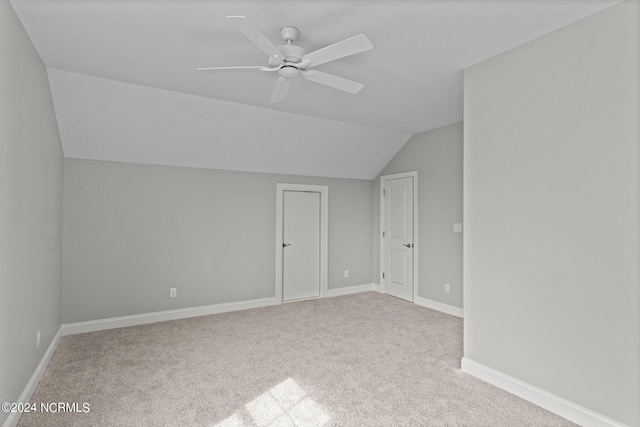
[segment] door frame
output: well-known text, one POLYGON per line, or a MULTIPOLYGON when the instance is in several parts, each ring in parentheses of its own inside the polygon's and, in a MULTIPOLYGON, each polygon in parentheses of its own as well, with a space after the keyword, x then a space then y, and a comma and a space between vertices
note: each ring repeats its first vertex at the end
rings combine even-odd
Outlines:
POLYGON ((288 183, 277 183, 276 208, 276 267, 275 290, 276 302, 283 303, 283 261, 282 252, 284 220, 283 215, 284 191, 316 192, 320 193, 320 298, 326 297, 328 292, 328 186, 320 185, 294 184, 288 183))
POLYGON ((380 179, 380 211, 379 234, 380 242, 379 279, 382 292, 386 294, 385 285, 385 280, 382 276, 384 269, 384 241, 382 235, 384 230, 385 218, 385 211, 384 206, 385 200, 383 193, 386 181, 395 179, 413 177, 413 219, 414 223, 413 232, 413 300, 414 304, 418 297, 418 255, 419 251, 418 214, 418 171, 411 171, 381 176, 380 179))

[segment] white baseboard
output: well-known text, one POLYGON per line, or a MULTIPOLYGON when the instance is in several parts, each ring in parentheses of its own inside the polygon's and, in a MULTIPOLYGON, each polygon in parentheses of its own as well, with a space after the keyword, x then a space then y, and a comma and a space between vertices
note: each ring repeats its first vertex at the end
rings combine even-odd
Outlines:
MULTIPOLYGON (((110 318, 81 322, 64 324, 61 326, 62 336, 84 333, 152 323, 187 318, 221 313, 268 306, 280 304, 275 297, 237 302, 216 304, 212 305, 171 310, 110 318)), ((340 288, 328 289, 328 297, 332 297, 337 296, 370 291, 374 289, 374 284, 367 284, 340 288)))
POLYGON ((374 283, 371 284, 357 285, 345 287, 330 289, 328 291, 328 297, 332 297, 351 294, 365 292, 374 290, 374 283))
POLYGON ((373 291, 375 291, 381 293, 385 293, 383 285, 379 284, 373 283, 373 291))
POLYGON ((125 316, 81 322, 64 324, 61 326, 63 336, 82 333, 146 324, 221 313, 261 307, 276 305, 280 303, 275 297, 237 302, 216 304, 212 305, 186 308, 125 316))
MULTIPOLYGON (((39 383, 57 347, 62 335, 62 325, 58 330, 31 377, 20 396, 17 402, 22 403, 29 402, 39 383)), ((18 423, 22 414, 18 412, 10 412, 8 417, 5 421, 2 427, 15 427, 18 423)))
POLYGON ((547 410, 584 427, 630 427, 626 425, 555 395, 474 361, 463 356, 461 363, 462 371, 481 379, 523 399, 535 404, 547 410))
POLYGON ((463 318, 463 309, 458 307, 453 306, 436 301, 420 297, 416 297, 414 303, 418 305, 439 311, 458 317, 463 318))

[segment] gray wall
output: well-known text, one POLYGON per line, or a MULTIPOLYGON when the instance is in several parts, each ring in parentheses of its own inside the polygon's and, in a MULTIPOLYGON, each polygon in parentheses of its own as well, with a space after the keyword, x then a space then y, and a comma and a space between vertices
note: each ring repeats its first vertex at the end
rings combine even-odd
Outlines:
MULTIPOLYGON (((62 216, 62 151, 45 68, 8 1, 0 0, 0 326, 0 402, 16 401, 33 373, 60 326, 61 238, 62 216), (41 330, 41 346, 36 348, 36 333, 41 330)), ((0 412, 0 425, 6 420, 7 414, 0 412)))
POLYGON ((465 223, 464 244, 465 307, 464 356, 628 425, 640 426, 640 313, 639 268, 640 174, 639 91, 640 62, 639 3, 634 0, 625 2, 475 66, 465 71, 464 216, 465 223))
POLYGON ((463 124, 460 122, 414 135, 387 165, 374 183, 374 224, 373 275, 375 282, 379 284, 380 242, 379 230, 380 212, 380 176, 403 172, 418 171, 419 236, 418 241, 419 250, 418 255, 418 296, 457 307, 462 307, 463 300, 462 283, 462 233, 453 233, 453 223, 462 221, 462 176, 463 146, 463 124), (451 293, 444 293, 444 283, 450 283, 451 293))
POLYGON ((325 185, 329 186, 329 289, 371 283, 372 261, 370 255, 371 244, 372 181, 264 174, 72 159, 64 159, 64 201, 63 322, 67 323, 165 310, 271 297, 275 295, 276 187, 277 182, 325 185), (170 287, 177 287, 178 298, 169 298, 170 287), (343 278, 346 268, 350 271, 349 278, 343 278))

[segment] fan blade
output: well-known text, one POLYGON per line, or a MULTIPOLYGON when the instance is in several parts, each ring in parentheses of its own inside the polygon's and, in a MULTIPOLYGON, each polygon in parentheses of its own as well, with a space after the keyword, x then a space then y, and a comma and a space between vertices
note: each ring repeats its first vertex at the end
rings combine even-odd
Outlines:
POLYGON ((358 92, 365 86, 362 84, 330 74, 314 70, 303 72, 303 76, 310 81, 328 86, 353 94, 358 92))
POLYGON ((305 55, 301 58, 302 62, 311 61, 308 66, 315 66, 369 50, 373 48, 373 46, 367 37, 363 33, 350 38, 315 51, 305 55))
POLYGON ((195 69, 198 71, 210 71, 225 70, 246 69, 264 69, 267 67, 261 66, 233 66, 231 67, 217 67, 199 68, 195 69))
POLYGON ((278 62, 282 62, 285 58, 283 54, 278 50, 274 44, 270 42, 266 36, 261 32, 257 28, 249 19, 243 16, 227 16, 226 18, 235 22, 239 30, 251 41, 271 58, 278 60, 278 62))
POLYGON ((286 79, 283 77, 279 77, 277 81, 271 96, 270 102, 281 102, 285 100, 287 96, 288 91, 292 81, 291 79, 286 79))

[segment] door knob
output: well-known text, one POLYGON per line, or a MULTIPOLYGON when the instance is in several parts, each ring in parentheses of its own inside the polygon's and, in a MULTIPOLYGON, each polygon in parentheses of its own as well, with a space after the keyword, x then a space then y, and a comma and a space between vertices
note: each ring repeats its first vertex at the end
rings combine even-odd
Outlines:
POLYGON ((412 248, 413 246, 413 244, 404 244, 402 245, 408 248, 412 248))
POLYGON ((282 248, 292 245, 290 244, 282 243, 282 247, 284 247, 282 248))

